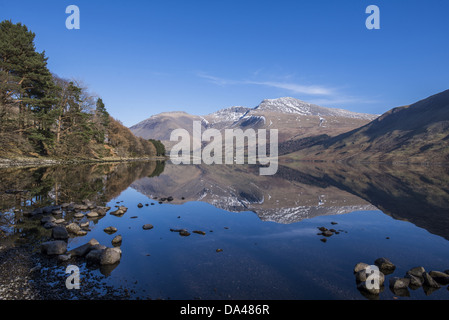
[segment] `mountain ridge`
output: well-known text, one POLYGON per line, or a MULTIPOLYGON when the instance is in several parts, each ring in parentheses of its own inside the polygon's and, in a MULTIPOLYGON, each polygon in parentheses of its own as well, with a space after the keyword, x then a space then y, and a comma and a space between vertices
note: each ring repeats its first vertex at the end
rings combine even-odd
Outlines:
POLYGON ((311 146, 310 145, 287 156, 288 158, 296 160, 358 161, 414 162, 418 163, 425 162, 449 162, 449 89, 409 105, 393 108, 374 120, 361 127, 333 137, 322 140, 311 146))
POLYGON ((186 130, 192 135, 192 126, 194 121, 200 121, 202 131, 211 128, 221 130, 233 128, 248 129, 279 129, 279 141, 282 142, 299 137, 306 137, 324 134, 332 136, 357 128, 376 118, 378 115, 351 112, 343 109, 327 108, 289 97, 283 97, 275 99, 265 99, 255 107, 234 106, 221 109, 206 115, 192 115, 186 112, 164 112, 150 117, 130 127, 131 131, 137 136, 144 138, 153 137, 162 141, 170 148, 170 134, 172 130, 180 128, 186 130))

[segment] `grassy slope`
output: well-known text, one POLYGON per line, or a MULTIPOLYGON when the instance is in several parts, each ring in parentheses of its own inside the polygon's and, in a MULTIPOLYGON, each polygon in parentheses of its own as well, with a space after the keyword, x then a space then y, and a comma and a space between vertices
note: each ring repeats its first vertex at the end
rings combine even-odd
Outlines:
POLYGON ((420 101, 412 105, 392 109, 377 119, 362 127, 318 143, 312 146, 287 155, 286 158, 297 160, 359 161, 388 162, 449 162, 449 90, 420 101))

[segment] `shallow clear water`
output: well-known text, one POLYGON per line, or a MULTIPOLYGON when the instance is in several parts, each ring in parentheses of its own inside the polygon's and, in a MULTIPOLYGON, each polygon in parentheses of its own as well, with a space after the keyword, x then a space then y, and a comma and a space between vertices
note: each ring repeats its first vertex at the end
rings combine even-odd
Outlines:
MULTIPOLYGON (((109 278, 111 284, 123 285, 125 280, 132 285, 137 295, 176 299, 356 299, 364 298, 357 289, 352 269, 359 262, 373 264, 378 257, 389 257, 397 267, 394 275, 402 276, 413 267, 422 265, 428 270, 446 270, 449 265, 449 242, 409 223, 395 220, 379 211, 358 211, 343 215, 317 217, 286 225, 262 221, 252 212, 231 213, 201 202, 192 202, 182 205, 163 204, 139 209, 133 205, 125 215, 119 218, 110 215, 101 220, 86 237, 72 242, 72 246, 85 243, 93 237, 101 243, 109 243, 115 235, 107 235, 102 229, 114 225, 123 239, 121 247, 123 254, 121 262, 109 278), (337 235, 332 236, 324 243, 319 240, 323 237, 317 235, 319 226, 344 230, 337 235), (205 230, 206 236, 193 233, 185 238, 169 229, 205 230), (142 225, 148 223, 155 225, 153 230, 143 230, 142 225), (215 249, 224 249, 217 253, 215 249), (339 223, 333 226, 330 222, 339 223)), ((149 199, 133 190, 126 190, 117 200, 143 202, 149 199)), ((446 287, 432 293, 432 298, 449 299, 449 293, 446 287)), ((423 288, 411 292, 411 298, 422 299, 426 297, 423 288)), ((391 298, 395 295, 387 287, 379 297, 386 299, 391 298)))
MULTIPOLYGON (((104 198, 107 206, 125 205, 129 210, 121 217, 109 215, 90 221, 90 232, 85 236, 69 239, 69 250, 94 238, 106 246, 111 246, 111 240, 117 235, 123 236, 121 262, 105 276, 96 271, 109 285, 129 288, 133 298, 192 299, 354 299, 449 299, 449 292, 446 285, 431 293, 421 288, 409 291, 409 297, 398 297, 388 287, 388 278, 395 276, 402 277, 411 267, 422 266, 428 271, 449 269, 449 231, 446 227, 447 191, 435 181, 432 185, 411 186, 414 178, 394 179, 394 188, 387 178, 379 179, 386 190, 372 189, 377 180, 362 181, 345 172, 345 185, 336 174, 332 181, 329 173, 320 181, 327 181, 323 186, 310 181, 320 176, 312 174, 310 170, 302 170, 301 181, 289 171, 282 177, 264 178, 250 174, 250 170, 237 173, 235 178, 231 179, 228 171, 218 176, 212 171, 207 172, 167 165, 162 173, 156 176, 147 175, 132 177, 104 198), (395 273, 386 276, 385 289, 377 296, 365 296, 357 289, 353 268, 359 261, 371 264, 379 257, 386 257, 396 265, 395 273), (401 180, 407 193, 412 187, 425 197, 427 191, 434 195, 434 199, 427 202, 427 213, 424 205, 417 208, 419 213, 400 209, 408 207, 400 201, 410 202, 399 187, 401 180), (317 234, 322 226, 340 231, 322 242, 323 236, 317 234), (190 236, 181 236, 169 229, 187 229, 190 236), (113 235, 105 233, 103 229, 112 225, 119 230, 113 235), (173 202, 158 203, 160 197, 173 195, 173 202), (149 223, 155 228, 145 231, 142 226, 149 223), (364 194, 381 194, 385 198, 371 197, 364 194), (204 231, 205 235, 193 233, 194 230, 204 231), (349 186, 360 185, 360 191, 349 186), (141 208, 137 207, 138 202, 145 205, 141 208), (394 210, 377 208, 400 208, 394 210), (387 198, 385 190, 392 196, 387 198)), ((115 170, 107 178, 112 183, 115 170)), ((85 266, 80 264, 82 278, 85 266)), ((99 197, 99 191, 91 193, 99 197)), ((109 190, 104 186, 98 190, 109 190)))

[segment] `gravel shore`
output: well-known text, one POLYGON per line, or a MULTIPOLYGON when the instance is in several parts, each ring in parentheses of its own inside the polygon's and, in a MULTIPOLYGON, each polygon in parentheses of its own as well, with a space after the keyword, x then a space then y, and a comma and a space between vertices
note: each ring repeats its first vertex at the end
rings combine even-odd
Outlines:
POLYGON ((125 300, 130 299, 130 292, 125 288, 113 288, 104 283, 104 278, 93 270, 83 269, 82 273, 80 289, 74 289, 70 290, 66 288, 65 282, 69 274, 65 274, 65 265, 57 263, 55 259, 47 257, 36 251, 34 245, 21 245, 19 246, 0 244, 0 300, 125 300))

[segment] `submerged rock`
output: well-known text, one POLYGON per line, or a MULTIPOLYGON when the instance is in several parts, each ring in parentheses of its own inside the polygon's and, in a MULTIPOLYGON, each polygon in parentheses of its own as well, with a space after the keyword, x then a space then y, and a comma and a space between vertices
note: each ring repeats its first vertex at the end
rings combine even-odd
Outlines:
POLYGON ((141 227, 145 230, 148 230, 153 229, 154 226, 151 224, 146 224, 141 227))
POLYGON ((394 278, 390 278, 389 285, 390 289, 396 290, 401 289, 405 289, 409 286, 410 282, 410 280, 409 278, 405 278, 393 277, 394 278))
POLYGON ((410 279, 410 282, 409 287, 413 289, 413 288, 417 288, 422 286, 424 281, 423 278, 423 277, 414 276, 414 275, 407 273, 404 277, 410 279))
POLYGON ((117 228, 116 228, 112 226, 105 228, 104 231, 105 232, 109 234, 113 234, 113 233, 117 232, 117 228))
POLYGON ((88 221, 87 221, 83 223, 80 223, 80 227, 84 229, 86 229, 90 226, 90 222, 88 221))
POLYGON ((368 264, 361 262, 359 262, 359 264, 358 262, 354 268, 354 273, 356 273, 360 271, 368 268, 369 266, 368 264))
POLYGON ((111 245, 118 246, 122 243, 122 236, 120 235, 118 235, 114 237, 111 242, 113 244, 111 245))
POLYGON ((379 298, 379 294, 384 290, 384 286, 383 285, 377 286, 379 287, 371 286, 364 281, 357 284, 357 289, 366 297, 371 300, 376 300, 379 298))
POLYGON ((177 232, 182 236, 190 236, 190 233, 185 229, 170 229, 171 232, 177 232))
POLYGON ((56 240, 65 240, 69 238, 69 236, 68 232, 66 228, 61 226, 57 226, 52 229, 52 238, 56 240))
POLYGON ((85 215, 89 218, 95 218, 99 217, 99 214, 97 212, 93 211, 90 212, 85 215))
POLYGON ((81 231, 81 227, 78 224, 74 223, 70 223, 70 224, 66 226, 67 231, 71 233, 76 234, 81 231))
POLYGON ((56 241, 51 241, 45 242, 41 244, 41 251, 49 255, 57 255, 64 254, 67 250, 67 244, 65 241, 59 240, 54 240, 56 241))
POLYGON ((440 288, 441 286, 431 277, 429 273, 425 272, 424 271, 423 276, 424 280, 423 285, 430 288, 440 288))
POLYGON ((86 205, 85 205, 78 204, 74 205, 74 210, 81 211, 85 211, 89 209, 90 208, 86 205))
POLYGON ((372 285, 367 287, 380 286, 384 285, 385 279, 385 275, 380 271, 379 271, 375 273, 373 269, 371 269, 369 265, 367 268, 362 269, 358 271, 355 275, 356 280, 358 283, 363 282, 368 282, 372 285))
POLYGON ((57 220, 52 216, 45 216, 41 219, 41 223, 44 224, 51 222, 53 222, 57 220))
POLYGON ((73 256, 80 256, 80 257, 84 256, 89 253, 89 252, 95 245, 99 245, 99 242, 95 239, 91 239, 89 242, 83 245, 69 251, 69 253, 73 256))
POLYGON ((194 230, 193 233, 199 234, 201 235, 205 235, 207 234, 203 231, 198 230, 194 230))
POLYGON ((397 289, 391 288, 392 293, 397 296, 402 297, 410 297, 410 293, 408 289, 409 288, 403 288, 397 289))
POLYGON ((117 217, 123 216, 126 211, 120 210, 122 209, 118 209, 109 213, 112 215, 117 216, 119 216, 117 217))
POLYGON ((381 258, 376 259, 374 263, 380 270, 381 271, 386 274, 390 274, 393 273, 396 268, 396 267, 391 261, 386 258, 383 257, 381 258))
POLYGON ((446 285, 449 284, 449 275, 443 272, 437 271, 430 271, 429 274, 436 282, 442 285, 446 285))
POLYGON ((363 269, 359 271, 355 274, 355 278, 357 282, 365 282, 367 278, 367 274, 366 269, 363 269))
POLYGON ((423 273, 427 271, 423 267, 419 266, 421 267, 415 267, 406 272, 408 273, 406 274, 412 275, 419 278, 423 280, 423 273))
POLYGON ((108 207, 99 207, 101 206, 97 207, 96 206, 95 211, 101 216, 102 216, 106 215, 107 211, 108 211, 112 208, 108 207))
POLYGON ((423 288, 424 293, 428 296, 434 292, 440 289, 442 287, 431 287, 424 285, 423 288))
POLYGON ((120 261, 121 257, 121 250, 117 248, 108 248, 103 251, 102 252, 100 256, 100 264, 103 265, 111 265, 116 263, 120 261))
POLYGON ((99 264, 101 260, 102 252, 103 254, 104 249, 93 249, 89 251, 86 256, 87 263, 92 264, 99 264))

